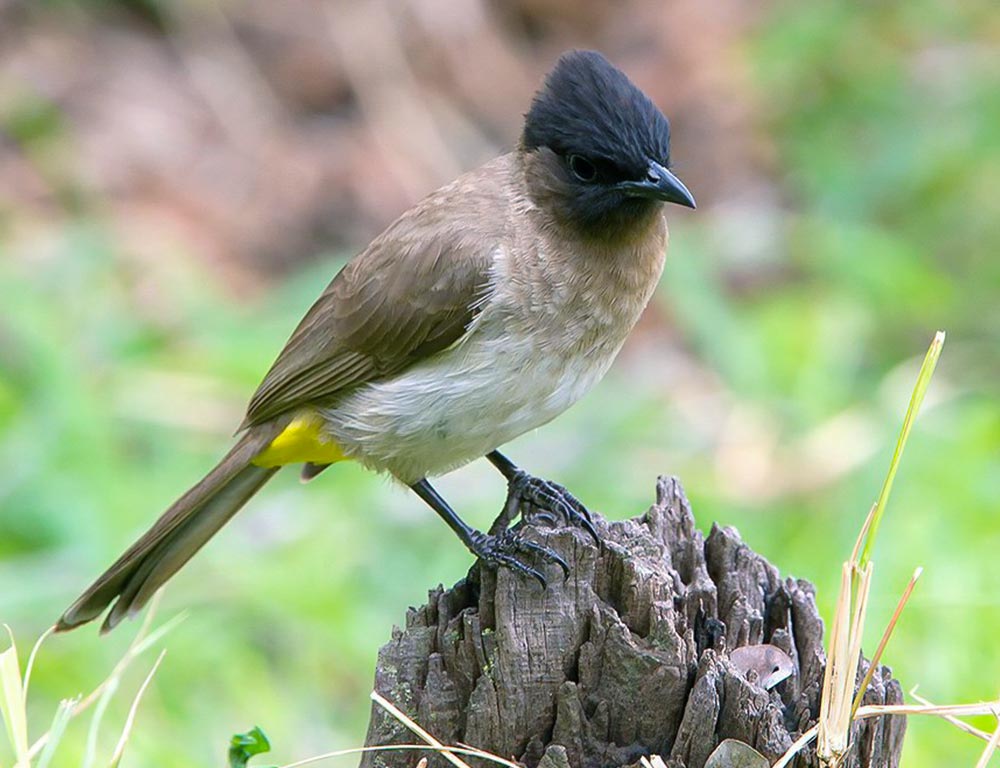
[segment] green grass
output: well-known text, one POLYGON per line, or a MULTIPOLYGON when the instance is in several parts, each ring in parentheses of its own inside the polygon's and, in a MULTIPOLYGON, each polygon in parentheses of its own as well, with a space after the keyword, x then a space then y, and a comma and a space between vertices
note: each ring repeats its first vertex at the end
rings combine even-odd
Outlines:
MULTIPOLYGON (((708 211, 673 215, 671 253, 654 309, 671 322, 636 340, 601 386, 565 416, 510 446, 510 454, 532 471, 566 484, 587 504, 613 519, 639 514, 651 502, 656 473, 680 475, 702 526, 727 523, 783 571, 816 582, 821 612, 831 617, 840 564, 854 542, 860 516, 878 493, 921 356, 935 329, 948 329, 949 341, 893 487, 893 510, 882 526, 876 590, 869 607, 870 650, 916 564, 925 571, 883 659, 904 683, 938 703, 995 699, 1000 673, 1000 565, 1000 396, 1000 230, 1000 76, 986 52, 990 3, 917 3, 860 8, 824 1, 777 4, 745 43, 763 122, 758 126, 782 199, 765 251, 737 260, 708 211)), ((47 628, 84 585, 223 453, 249 395, 291 329, 342 261, 332 255, 252 298, 237 297, 187 255, 141 265, 122 252, 99 206, 65 180, 65 208, 39 229, 14 227, 19 211, 0 210, 0 613, 23 649, 47 628)), ((272 738, 277 762, 362 742, 376 650, 428 588, 463 576, 469 555, 418 498, 354 467, 339 465, 306 487, 284 472, 170 584, 159 615, 191 614, 169 637, 169 650, 144 700, 123 764, 173 767, 220 764, 228 736, 258 722, 272 738)), ((103 639, 88 629, 49 640, 33 677, 29 732, 47 729, 60 700, 92 688, 112 669, 130 642, 127 628, 103 639)), ((933 718, 911 720, 904 765, 974 765, 980 745, 933 718)), ((488 525, 504 492, 499 476, 481 461, 439 481, 441 490, 472 523, 488 525)), ((59 147, 63 122, 50 106, 29 102, 16 126, 19 141, 59 147)), ((78 765, 87 748, 87 728, 72 720, 60 741, 60 765, 78 765)), ((109 702, 108 721, 124 722, 130 701, 125 697, 109 702)), ((61 154, 45 152, 45 175, 59 181, 61 154)), ((101 755, 113 751, 117 733, 101 734, 101 755)), ((125 684, 135 691, 145 671, 133 670, 125 684)))
MULTIPOLYGON (((67 241, 76 275, 61 302, 42 311, 37 300, 57 280, 46 270, 17 271, 17 261, 0 261, 0 298, 9 309, 2 339, 16 366, 5 370, 1 450, 4 461, 0 611, 23 645, 32 641, 86 583, 226 448, 229 430, 257 376, 335 262, 310 270, 253 305, 237 304, 197 270, 176 269, 176 284, 164 283, 185 306, 166 323, 130 301, 128 276, 111 248, 96 246, 81 254, 67 241), (103 297, 99 310, 88 311, 95 294, 103 297), (202 424, 177 414, 202 413, 202 424)), ((213 764, 227 735, 254 721, 265 725, 282 760, 361 742, 376 649, 428 587, 462 577, 470 558, 449 532, 416 498, 353 466, 339 466, 307 486, 282 475, 171 584, 160 615, 187 609, 191 615, 169 638, 169 653, 145 699, 128 754, 136 764, 213 764)), ((755 498, 739 496, 716 464, 713 437, 675 403, 675 384, 647 359, 663 349, 652 341, 633 347, 591 397, 549 427, 517 440, 510 452, 535 472, 560 479, 592 507, 615 519, 640 513, 649 503, 658 471, 681 475, 703 526, 715 520, 738 526, 748 542, 788 573, 817 581, 821 606, 828 616, 836 587, 836 567, 853 542, 859 517, 879 488, 914 369, 865 363, 840 372, 829 409, 794 401, 799 379, 813 380, 844 352, 831 348, 803 357, 785 406, 780 387, 759 397, 726 388, 731 405, 758 409, 777 426, 780 443, 802 438, 809 418, 827 419, 839 408, 857 408, 874 436, 873 455, 852 471, 816 488, 755 498)), ((951 355, 963 340, 953 338, 895 484, 894 515, 887 518, 882 535, 902 557, 879 560, 881 592, 873 597, 869 624, 878 628, 916 563, 927 572, 895 634, 886 659, 903 681, 941 703, 992 697, 999 652, 990 638, 998 626, 994 556, 999 543, 993 510, 998 488, 997 405, 983 394, 962 388, 951 355)), ((33 682, 38 719, 50 718, 59 699, 92 687, 108 672, 129 640, 126 629, 102 640, 90 628, 50 640, 33 682)), ((487 525, 503 494, 502 481, 482 462, 442 479, 440 489, 477 525, 487 525)), ((977 745, 923 720, 910 726, 909 755, 972 756, 977 745)), ((766 345, 764 329, 734 321, 735 344, 766 345)), ((70 724, 61 747, 70 758, 86 750, 86 733, 70 724)), ((697 260, 687 232, 676 237, 674 263, 697 260)), ((758 376, 784 381, 762 352, 758 376)), ((822 342, 825 324, 794 330, 822 342)), ((127 701, 112 701, 109 717, 124 718, 127 701)), ((659 300, 670 303, 671 273, 659 300)), ((917 360, 918 345, 895 361, 917 360)))

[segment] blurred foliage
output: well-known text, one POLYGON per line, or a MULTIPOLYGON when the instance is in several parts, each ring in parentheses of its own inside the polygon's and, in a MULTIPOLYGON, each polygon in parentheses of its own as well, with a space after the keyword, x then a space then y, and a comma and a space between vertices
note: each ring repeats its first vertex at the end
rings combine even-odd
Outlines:
MULTIPOLYGON (((648 322, 599 389, 565 416, 511 446, 511 455, 534 472, 565 483, 590 506, 615 519, 637 514, 650 502, 656 472, 680 475, 702 523, 736 525, 750 544, 785 572, 816 582, 820 606, 828 616, 842 562, 881 483, 920 358, 935 329, 946 328, 950 339, 902 465, 875 559, 875 585, 869 621, 873 643, 915 565, 926 571, 885 655, 899 678, 939 704, 994 697, 1000 668, 1000 521, 1000 75, 996 13, 988 2, 851 5, 822 1, 773 4, 745 35, 740 53, 750 66, 756 128, 766 139, 775 202, 736 208, 708 200, 692 215, 672 211, 672 253, 648 322)), ((252 296, 236 295, 213 268, 181 251, 153 262, 132 259, 102 201, 89 196, 64 169, 73 144, 57 104, 24 92, 0 105, 1 130, 60 194, 26 242, 18 210, 0 203, 0 613, 24 646, 49 625, 79 589, 223 452, 249 393, 295 323, 346 256, 329 257, 252 296)), ((283 474, 171 584, 160 616, 186 607, 192 614, 168 639, 169 652, 141 707, 125 765, 218 765, 225 736, 258 721, 283 745, 282 761, 362 742, 376 649, 433 584, 458 580, 470 557, 419 500, 352 466, 338 466, 305 488, 283 474)), ((42 711, 101 680, 130 640, 118 632, 102 640, 90 628, 47 642, 32 683, 42 711)), ((905 765, 972 765, 980 745, 941 722, 910 720, 905 765)), ((439 481, 441 492, 478 526, 487 526, 504 492, 499 477, 480 461, 439 481)), ((69 726, 64 754, 82 754, 86 735, 69 726)))

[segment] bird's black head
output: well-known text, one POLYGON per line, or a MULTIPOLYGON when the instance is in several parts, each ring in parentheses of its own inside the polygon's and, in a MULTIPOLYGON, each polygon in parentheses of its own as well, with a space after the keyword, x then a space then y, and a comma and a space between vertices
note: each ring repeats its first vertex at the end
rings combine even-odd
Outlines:
POLYGON ((522 150, 537 154, 537 159, 544 167, 544 178, 534 178, 558 216, 593 234, 619 235, 648 215, 662 202, 672 202, 694 208, 694 200, 690 193, 670 171, 669 122, 648 97, 602 55, 593 51, 571 51, 561 56, 534 99, 526 118, 522 138, 522 150))

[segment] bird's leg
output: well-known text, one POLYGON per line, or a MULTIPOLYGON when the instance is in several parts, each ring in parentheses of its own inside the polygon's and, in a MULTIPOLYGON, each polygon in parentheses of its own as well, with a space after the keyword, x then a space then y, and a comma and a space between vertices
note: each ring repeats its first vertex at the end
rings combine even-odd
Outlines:
POLYGON ((600 540, 589 511, 563 486, 533 476, 520 469, 499 451, 493 451, 485 456, 508 480, 508 494, 504 509, 491 531, 495 531, 500 523, 508 524, 520 509, 523 517, 531 516, 554 523, 557 517, 569 524, 583 527, 599 545, 600 540))
POLYGON ((538 580, 544 589, 547 585, 547 580, 541 572, 518 559, 519 554, 533 555, 545 561, 557 564, 567 577, 569 573, 569 566, 562 557, 550 549, 522 538, 514 531, 506 530, 497 535, 484 533, 471 527, 462 520, 425 478, 410 486, 428 505, 432 507, 476 557, 492 568, 505 567, 538 580))

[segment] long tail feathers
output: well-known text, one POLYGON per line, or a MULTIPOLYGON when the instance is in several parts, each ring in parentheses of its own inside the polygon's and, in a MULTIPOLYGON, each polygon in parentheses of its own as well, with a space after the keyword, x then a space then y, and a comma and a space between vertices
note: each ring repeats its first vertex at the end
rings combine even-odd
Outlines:
POLYGON ((237 444, 208 475, 175 502, 137 542, 133 545, 66 610, 56 625, 57 631, 65 631, 94 620, 114 601, 113 606, 101 628, 102 633, 110 632, 123 618, 139 612, 157 590, 187 562, 276 472, 278 468, 261 468, 250 463, 253 458, 273 437, 270 430, 253 430, 243 436, 237 444))

